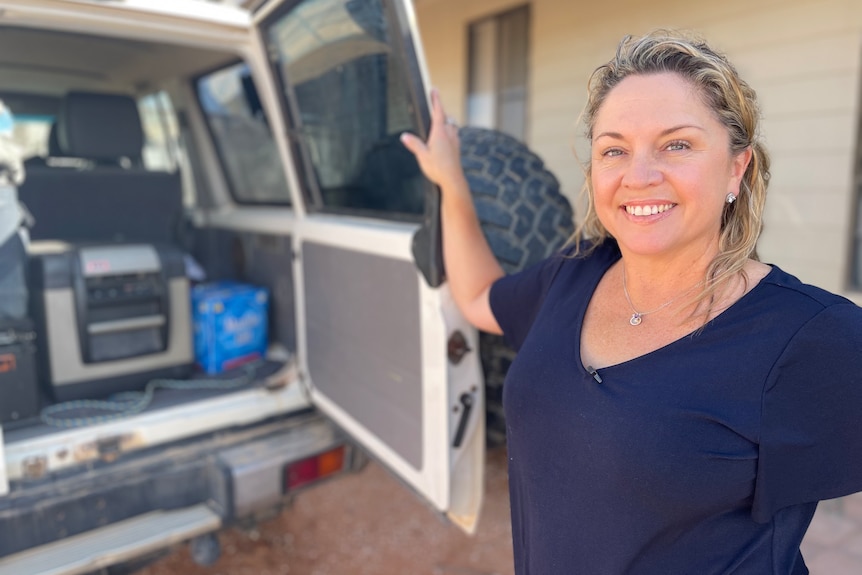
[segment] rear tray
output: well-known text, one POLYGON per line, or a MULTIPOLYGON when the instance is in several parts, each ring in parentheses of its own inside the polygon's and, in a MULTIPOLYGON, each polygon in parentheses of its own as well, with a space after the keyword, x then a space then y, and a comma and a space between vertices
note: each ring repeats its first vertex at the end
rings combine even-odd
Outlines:
MULTIPOLYGON (((201 389, 185 390, 163 389, 154 392, 152 402, 143 412, 124 418, 107 421, 91 420, 89 425, 65 428, 51 426, 37 420, 24 427, 6 430, 5 456, 8 480, 35 479, 56 471, 104 458, 107 444, 114 455, 167 443, 224 428, 251 424, 278 415, 309 408, 310 404, 300 385, 294 363, 266 361, 256 366, 251 383, 235 389, 201 389)), ((82 408, 62 414, 86 420, 96 414, 92 411, 82 408)), ((242 372, 238 370, 205 379, 230 379, 242 372)), ((202 376, 189 381, 200 381, 202 376)))

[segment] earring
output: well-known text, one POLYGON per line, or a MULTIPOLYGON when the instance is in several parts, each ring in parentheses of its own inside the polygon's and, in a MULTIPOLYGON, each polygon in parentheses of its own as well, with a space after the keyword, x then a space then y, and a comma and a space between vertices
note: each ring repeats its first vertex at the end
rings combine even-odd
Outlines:
POLYGON ((736 201, 737 197, 733 193, 729 193, 726 197, 726 203, 728 204, 732 204, 736 201))

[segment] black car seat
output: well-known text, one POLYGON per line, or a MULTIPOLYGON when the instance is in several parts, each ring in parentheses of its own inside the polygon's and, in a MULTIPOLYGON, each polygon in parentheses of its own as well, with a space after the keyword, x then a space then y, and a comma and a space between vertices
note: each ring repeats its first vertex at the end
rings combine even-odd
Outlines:
POLYGON ((109 242, 113 241, 159 243, 175 243, 183 214, 181 178, 178 172, 150 171, 143 167, 142 156, 144 133, 135 99, 127 95, 80 92, 70 92, 63 99, 57 121, 57 142, 61 156, 82 159, 78 168, 43 166, 31 166, 19 191, 19 198, 32 214, 35 222, 29 233, 33 240, 51 239, 73 242, 109 242))

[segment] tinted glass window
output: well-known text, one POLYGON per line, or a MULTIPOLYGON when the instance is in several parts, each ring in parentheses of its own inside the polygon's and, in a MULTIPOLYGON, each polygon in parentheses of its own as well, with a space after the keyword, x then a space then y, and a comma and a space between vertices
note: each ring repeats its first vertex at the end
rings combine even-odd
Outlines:
POLYGON ((414 158, 400 143, 399 136, 403 131, 417 131, 418 120, 411 106, 403 56, 392 45, 394 33, 380 0, 305 0, 295 5, 290 11, 275 18, 265 29, 270 55, 290 106, 294 132, 298 137, 297 150, 305 159, 303 174, 313 208, 335 211, 369 212, 376 217, 392 217, 422 213, 428 183, 421 175, 414 158))
POLYGON ((238 202, 290 204, 288 188, 275 143, 267 119, 261 106, 247 66, 243 62, 211 73, 198 79, 197 90, 199 100, 206 117, 229 182, 233 196, 238 202))

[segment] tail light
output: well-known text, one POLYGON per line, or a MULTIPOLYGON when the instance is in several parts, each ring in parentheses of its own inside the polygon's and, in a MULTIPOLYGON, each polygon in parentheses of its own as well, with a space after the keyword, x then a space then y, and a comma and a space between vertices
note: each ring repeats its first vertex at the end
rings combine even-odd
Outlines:
POLYGON ((284 470, 283 481, 283 488, 285 492, 295 489, 339 472, 344 469, 345 455, 345 448, 343 445, 322 453, 287 465, 284 470))

